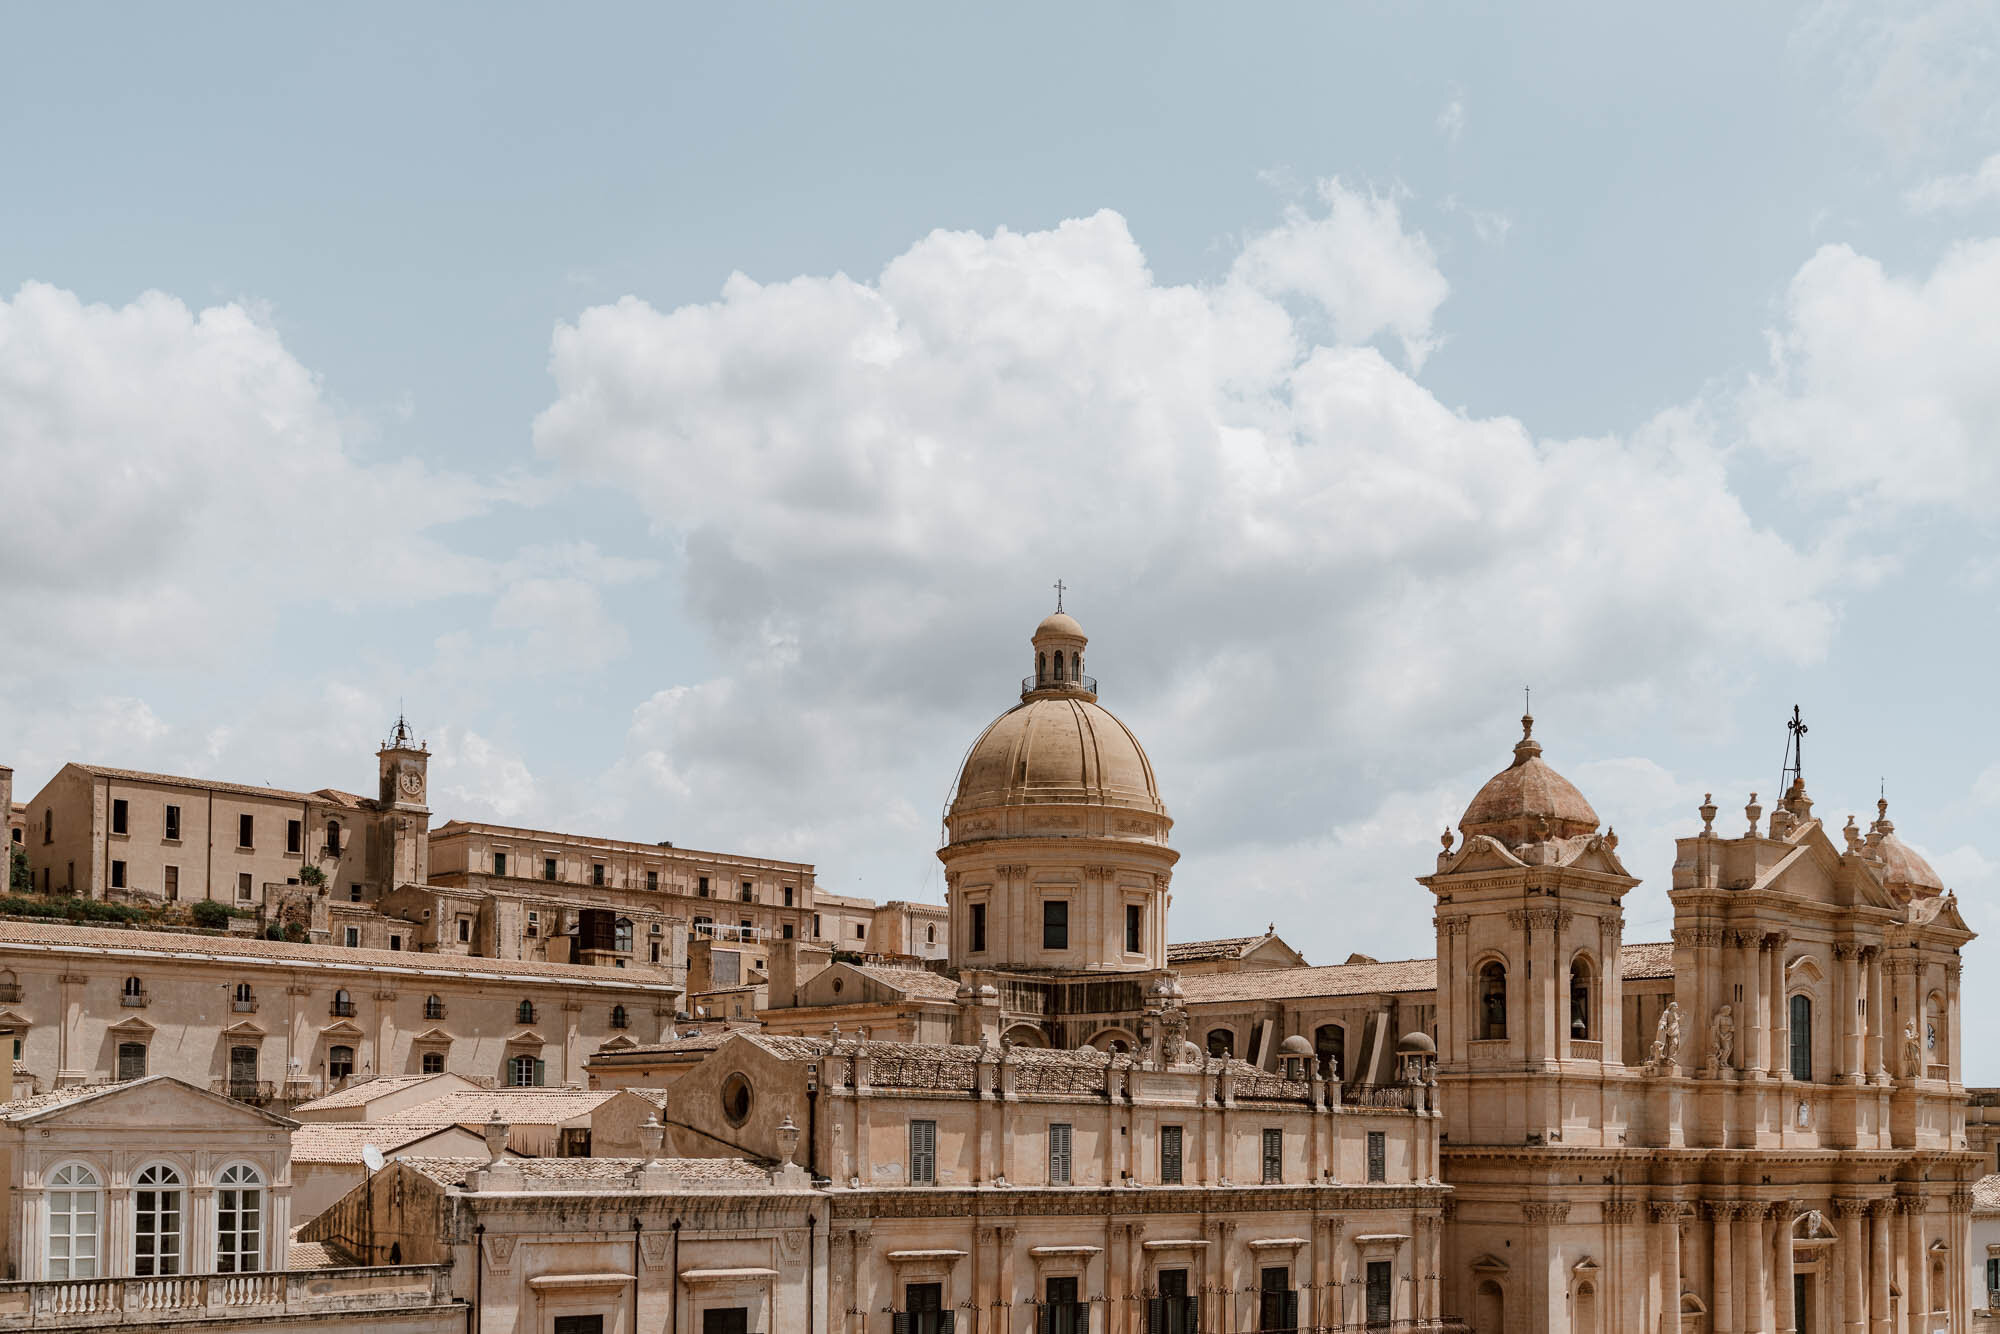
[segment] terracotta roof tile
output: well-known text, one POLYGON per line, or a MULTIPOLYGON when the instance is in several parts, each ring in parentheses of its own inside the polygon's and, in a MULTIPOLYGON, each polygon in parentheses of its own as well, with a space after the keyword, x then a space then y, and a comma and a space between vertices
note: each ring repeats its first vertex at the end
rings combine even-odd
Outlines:
POLYGON ((325 800, 313 794, 265 786, 259 786, 97 765, 76 763, 75 768, 94 777, 220 792, 301 803, 321 802, 325 800))
POLYGON ((1983 1176, 1975 1182, 1972 1189, 1973 1199, 1973 1212, 1978 1213, 1991 1213, 2000 1212, 2000 1174, 1983 1176))
POLYGON ((881 984, 901 991, 908 997, 918 1000, 955 1000, 959 983, 950 977, 925 969, 882 964, 856 964, 851 966, 856 971, 881 984))
MULTIPOLYGON (((1435 991, 1436 969, 1434 957, 1390 962, 1276 969, 1256 972, 1198 975, 1182 978, 1180 984, 1188 1004, 1206 1004, 1435 991)), ((1672 977, 1673 945, 1664 942, 1625 945, 1620 955, 1623 976, 1634 979, 1672 977)))
POLYGON ((387 1126, 426 1126, 436 1128, 452 1125, 484 1126, 497 1110, 504 1122, 521 1125, 553 1125, 588 1115, 618 1094, 616 1090, 588 1090, 565 1087, 454 1090, 393 1115, 376 1124, 387 1126))
POLYGON ((150 954, 168 957, 264 962, 277 966, 310 964, 357 969, 390 970, 402 975, 449 974, 495 981, 567 982, 576 985, 676 995, 681 989, 665 981, 636 980, 630 971, 545 962, 276 942, 254 938, 153 932, 83 924, 0 921, 0 952, 10 946, 150 954))
POLYGON ((451 1077, 433 1074, 427 1075, 381 1076, 367 1079, 308 1102, 297 1105, 293 1111, 315 1111, 351 1108, 364 1106, 382 1096, 434 1079, 447 1079, 451 1077))
POLYGON ((1269 938, 1262 935, 1171 943, 1168 946, 1168 965, 1196 962, 1241 958, 1248 948, 1269 938))
POLYGON ((288 1246, 286 1268, 290 1270, 305 1270, 347 1267, 346 1261, 335 1257, 324 1243, 292 1241, 288 1246))
POLYGON ((363 1163, 363 1147, 371 1144, 387 1156, 430 1137, 445 1126, 392 1126, 385 1123, 346 1122, 306 1124, 292 1133, 291 1158, 294 1163, 343 1165, 363 1163))

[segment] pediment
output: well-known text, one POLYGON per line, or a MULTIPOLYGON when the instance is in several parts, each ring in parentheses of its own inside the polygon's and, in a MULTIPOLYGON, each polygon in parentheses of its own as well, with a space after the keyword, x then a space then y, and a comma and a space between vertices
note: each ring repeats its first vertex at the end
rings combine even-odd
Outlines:
POLYGON ((236 1125, 260 1130, 292 1123, 243 1102, 201 1089, 169 1076, 162 1075, 105 1087, 103 1092, 54 1107, 21 1120, 84 1127, 99 1125, 129 1134, 135 1126, 151 1126, 161 1129, 198 1127, 206 1129, 236 1125))
POLYGON ((1600 1267, 1593 1258, 1586 1256, 1577 1262, 1572 1268, 1572 1273, 1581 1276, 1589 1276, 1597 1274, 1600 1267))
POLYGON ((529 1029, 523 1029, 516 1033, 507 1040, 507 1046, 534 1047, 541 1047, 546 1045, 545 1041, 541 1035, 529 1029))
POLYGON ((147 1037, 157 1031, 155 1026, 138 1015, 134 1015, 116 1024, 107 1026, 107 1032, 123 1037, 140 1038, 147 1037))
POLYGON ((1484 1253, 1472 1262, 1471 1268, 1478 1273, 1493 1275, 1506 1274, 1510 1268, 1506 1262, 1489 1253, 1484 1253))
POLYGON ((320 1033, 323 1038, 336 1041, 358 1041, 365 1037, 364 1032, 356 1025, 346 1020, 341 1020, 325 1027, 320 1033))
POLYGON ((1806 1210, 1797 1216, 1792 1226, 1792 1238, 1797 1241, 1838 1241, 1838 1236, 1819 1210, 1806 1210))
POLYGON ((266 1036, 269 1031, 251 1020, 245 1019, 229 1026, 222 1031, 224 1036, 234 1038, 260 1038, 266 1036))
POLYGON ((1447 865, 1439 870, 1439 875, 1454 875, 1524 868, 1526 864, 1490 835, 1475 835, 1463 841, 1447 865))
POLYGON ((449 1046, 454 1040, 453 1035, 441 1028, 434 1027, 412 1038, 413 1045, 432 1046, 449 1046))
POLYGON ((1610 840, 1602 837, 1594 837, 1585 842, 1573 855, 1559 863, 1567 867, 1625 879, 1634 879, 1617 856, 1610 840))
POLYGON ((18 1031, 32 1027, 32 1020, 16 1011, 9 1009, 0 1012, 0 1027, 10 1028, 18 1031))
POLYGON ((599 1052, 625 1051, 635 1048, 639 1045, 629 1036, 621 1034, 609 1039, 598 1048, 599 1052))
POLYGON ((1815 982, 1823 981, 1826 975, 1824 969, 1816 957, 1810 954, 1803 954, 1786 963, 1786 976, 1788 981, 1799 978, 1805 978, 1815 982))

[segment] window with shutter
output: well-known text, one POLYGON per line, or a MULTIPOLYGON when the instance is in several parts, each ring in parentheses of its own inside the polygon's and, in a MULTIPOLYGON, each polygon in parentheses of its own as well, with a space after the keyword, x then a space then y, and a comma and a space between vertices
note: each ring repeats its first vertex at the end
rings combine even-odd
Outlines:
POLYGON ((1290 1286, 1288 1267, 1265 1267, 1260 1271, 1258 1331, 1262 1334, 1296 1331, 1297 1326, 1296 1293, 1290 1286))
POLYGON ((1789 1001, 1790 1037, 1790 1071, 1793 1079, 1810 1082, 1813 1078, 1812 1065, 1812 1002, 1806 995, 1793 995, 1789 1001))
POLYGON ((1388 1261, 1369 1261, 1366 1268, 1366 1295, 1365 1314, 1369 1325, 1387 1325, 1392 1318, 1393 1290, 1392 1263, 1388 1261))
POLYGON ((1262 1180, 1266 1183, 1281 1182, 1283 1174, 1282 1153, 1282 1131, 1274 1128, 1264 1130, 1262 1136, 1262 1180))
POLYGON ((1368 1132, 1367 1143, 1367 1163, 1368 1181, 1373 1183, 1386 1181, 1386 1133, 1377 1131, 1368 1132))
POLYGON ((1049 1180, 1051 1184, 1065 1185, 1071 1182, 1071 1163, 1072 1125, 1065 1123, 1055 1123, 1049 1127, 1049 1180))
POLYGON ((1165 1185, 1178 1185, 1183 1183, 1183 1127, 1176 1125, 1168 1125, 1160 1128, 1160 1182, 1165 1185))
POLYGON ((910 1179, 913 1184, 936 1184, 936 1122, 929 1120, 912 1120, 910 1124, 910 1179))

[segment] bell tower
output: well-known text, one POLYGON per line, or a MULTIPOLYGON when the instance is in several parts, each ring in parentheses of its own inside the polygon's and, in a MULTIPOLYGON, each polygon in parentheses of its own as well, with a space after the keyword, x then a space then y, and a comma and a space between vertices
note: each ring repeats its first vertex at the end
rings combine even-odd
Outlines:
POLYGON ((428 829, 430 813, 427 803, 427 767, 430 756, 427 744, 416 740, 400 712, 390 737, 378 750, 379 804, 385 815, 383 833, 390 852, 384 891, 406 884, 422 884, 428 879, 428 829))

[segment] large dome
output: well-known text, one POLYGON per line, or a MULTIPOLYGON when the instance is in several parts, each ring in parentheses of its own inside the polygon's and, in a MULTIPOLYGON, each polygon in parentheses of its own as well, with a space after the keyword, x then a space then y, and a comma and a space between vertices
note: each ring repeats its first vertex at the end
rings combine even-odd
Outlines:
POLYGON ((1878 820, 1872 825, 1870 843, 1874 853, 1883 863, 1883 882, 1902 899, 1936 896, 1946 890, 1939 873, 1913 848, 1896 836, 1894 823, 1887 817, 1887 800, 1878 800, 1878 820))
POLYGON ((1523 739, 1516 745, 1514 762, 1484 785, 1462 815, 1459 828, 1466 836, 1489 835, 1509 844, 1573 837, 1593 832, 1598 826, 1598 815, 1576 787, 1541 759, 1541 745, 1532 738, 1533 717, 1523 716, 1523 739))
POLYGON ((991 724, 972 747, 961 769, 951 815, 984 808, 1048 803, 1083 804, 1165 813, 1149 760, 1132 731, 1105 708, 1078 695, 1043 695, 1024 701, 991 724))

